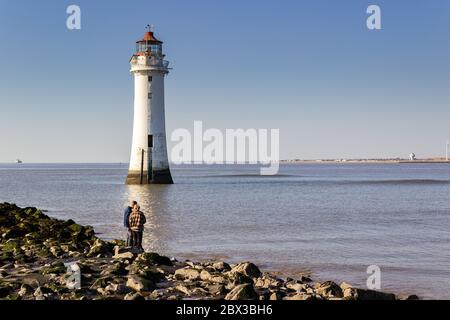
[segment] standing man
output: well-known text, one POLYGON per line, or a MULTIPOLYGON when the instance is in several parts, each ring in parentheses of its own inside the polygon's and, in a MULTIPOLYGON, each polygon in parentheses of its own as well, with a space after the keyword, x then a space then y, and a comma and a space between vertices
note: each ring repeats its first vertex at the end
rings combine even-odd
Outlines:
POLYGON ((135 205, 133 208, 131 213, 129 217, 129 227, 131 230, 131 246, 140 250, 143 251, 142 242, 144 226, 145 222, 146 224, 146 220, 145 216, 138 205, 135 205))
POLYGON ((124 214, 124 227, 128 228, 127 229, 127 234, 126 245, 127 247, 131 246, 131 231, 129 223, 129 217, 131 213, 134 206, 137 206, 137 201, 132 201, 131 206, 129 206, 125 209, 124 214))

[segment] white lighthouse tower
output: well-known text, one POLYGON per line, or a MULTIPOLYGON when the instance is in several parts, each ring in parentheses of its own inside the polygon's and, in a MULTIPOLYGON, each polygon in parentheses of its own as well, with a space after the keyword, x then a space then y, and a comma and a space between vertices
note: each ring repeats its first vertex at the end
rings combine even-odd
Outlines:
POLYGON ((164 55, 162 51, 162 42, 155 38, 153 32, 151 31, 145 33, 144 38, 136 42, 136 53, 132 56, 130 61, 131 67, 131 72, 134 76, 135 85, 134 96, 134 112, 133 135, 130 163, 126 184, 146 184, 150 183, 159 184, 172 184, 173 182, 170 172, 167 151, 165 125, 164 82, 165 75, 168 74, 168 61, 164 60, 164 55))

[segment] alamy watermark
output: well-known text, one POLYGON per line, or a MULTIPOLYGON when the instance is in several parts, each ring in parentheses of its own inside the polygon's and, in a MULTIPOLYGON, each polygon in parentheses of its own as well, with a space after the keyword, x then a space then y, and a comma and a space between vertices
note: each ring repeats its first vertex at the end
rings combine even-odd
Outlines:
POLYGON ((377 5, 371 5, 366 9, 367 14, 371 15, 367 18, 366 25, 369 30, 381 30, 382 26, 381 25, 381 8, 377 5))
POLYGON ((375 265, 370 265, 369 267, 368 265, 366 272, 370 275, 367 279, 366 284, 367 288, 371 290, 380 290, 381 288, 381 270, 379 266, 375 265))
POLYGON ((67 263, 63 264, 67 267, 66 280, 66 285, 68 289, 72 290, 77 289, 81 289, 81 270, 78 264, 74 262, 70 263, 67 263))
POLYGON ((69 5, 66 10, 66 12, 69 16, 67 17, 66 24, 67 29, 72 30, 80 30, 81 28, 81 8, 77 5, 69 5))
MULTIPOLYGON (((75 4, 71 4, 66 8, 66 12, 69 16, 67 18, 66 23, 66 27, 70 30, 81 30, 81 10, 80 6, 75 4)), ((382 30, 381 19, 381 9, 379 5, 372 4, 367 7, 366 12, 369 16, 366 21, 366 25, 369 30, 382 30)))
POLYGON ((194 121, 193 135, 189 130, 182 128, 174 130, 171 135, 171 141, 176 143, 173 147, 171 153, 171 159, 174 164, 233 164, 238 163, 261 164, 260 175, 274 175, 278 173, 279 169, 279 129, 225 129, 224 133, 220 130, 216 128, 210 128, 204 131, 202 121, 194 121))

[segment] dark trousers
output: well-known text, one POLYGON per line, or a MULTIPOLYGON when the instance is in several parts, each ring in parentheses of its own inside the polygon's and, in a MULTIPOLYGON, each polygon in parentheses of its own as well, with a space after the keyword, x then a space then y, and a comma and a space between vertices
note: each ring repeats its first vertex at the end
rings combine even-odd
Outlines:
POLYGON ((127 231, 126 246, 129 247, 133 244, 131 244, 132 242, 132 232, 129 228, 127 231))
POLYGON ((143 231, 131 231, 131 246, 134 247, 141 249, 142 247, 142 241, 143 231))

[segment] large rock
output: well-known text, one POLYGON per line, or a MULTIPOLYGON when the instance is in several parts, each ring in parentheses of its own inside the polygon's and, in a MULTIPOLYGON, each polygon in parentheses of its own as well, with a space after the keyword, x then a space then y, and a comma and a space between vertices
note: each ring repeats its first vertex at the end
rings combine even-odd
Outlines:
POLYGON ((215 296, 224 294, 226 291, 225 286, 221 284, 210 284, 212 285, 207 285, 206 288, 211 295, 215 296))
POLYGON ((143 278, 153 283, 157 283, 162 281, 166 279, 165 278, 164 274, 152 268, 147 268, 143 270, 140 270, 138 274, 138 275, 143 278))
POLYGON ((130 293, 131 289, 123 284, 112 283, 105 287, 105 291, 108 292, 110 292, 114 294, 125 294, 130 293))
POLYGON ((88 257, 101 256, 109 254, 109 245, 104 241, 100 239, 96 239, 90 249, 87 255, 88 257))
POLYGON ((282 295, 281 294, 277 292, 274 292, 270 295, 269 300, 275 300, 273 301, 280 300, 282 299, 282 295))
POLYGON ((329 296, 341 298, 343 297, 343 291, 341 287, 335 283, 331 281, 327 281, 320 284, 321 285, 317 288, 316 293, 321 295, 325 297, 331 297, 329 296))
POLYGON ((123 247, 115 246, 114 249, 114 254, 113 258, 116 259, 121 259, 126 260, 126 259, 130 260, 134 258, 135 256, 135 255, 132 251, 132 249, 127 247, 123 247))
POLYGON ((35 290, 34 294, 34 298, 35 296, 36 300, 45 300, 53 294, 54 292, 53 290, 47 287, 39 287, 35 290))
POLYGON ((225 262, 219 261, 212 264, 211 267, 217 271, 222 272, 223 272, 231 270, 231 269, 230 265, 225 262))
POLYGON ((230 288, 231 288, 237 285, 244 284, 253 284, 253 282, 254 282, 252 278, 242 273, 238 272, 233 272, 235 273, 230 273, 228 274, 230 282, 228 286, 230 288))
POLYGON ((296 292, 306 291, 306 286, 303 284, 299 282, 295 281, 291 281, 286 283, 285 282, 285 287, 291 290, 298 291, 296 292))
POLYGON ((30 287, 32 286, 26 284, 22 284, 22 285, 18 293, 21 297, 33 294, 34 292, 33 287, 30 287))
POLYGON ((145 299, 141 294, 137 293, 129 293, 124 296, 124 300, 145 300, 145 299))
POLYGON ((153 252, 148 252, 150 253, 143 253, 139 255, 136 259, 136 263, 148 266, 161 265, 168 266, 172 266, 173 264, 169 257, 162 256, 157 253, 153 252))
POLYGON ((178 284, 175 288, 175 289, 184 294, 188 296, 192 295, 191 294, 191 292, 188 287, 182 284, 178 284))
POLYGON ((175 271, 175 278, 181 280, 196 280, 200 279, 200 274, 199 270, 191 268, 182 268, 175 271))
POLYGON ((150 291, 154 289, 154 284, 150 281, 141 277, 136 275, 131 275, 133 276, 129 276, 127 282, 126 281, 126 286, 138 292, 145 291, 150 291))
POLYGON ((340 286, 343 291, 349 288, 350 288, 354 287, 350 284, 346 282, 342 282, 340 285, 340 286))
POLYGON ((44 267, 39 271, 43 274, 65 274, 67 271, 67 267, 61 262, 57 262, 53 263, 49 266, 44 267))
POLYGON ((234 288, 225 296, 225 300, 257 300, 258 296, 254 289, 252 284, 241 284, 243 285, 239 285, 234 288))
POLYGON ((112 264, 107 266, 104 270, 102 270, 100 274, 103 276, 121 276, 127 274, 127 269, 126 271, 124 263, 120 261, 116 261, 116 262, 112 264))
POLYGON ((105 287, 114 279, 110 276, 103 276, 105 277, 100 277, 96 279, 90 287, 91 290, 97 290, 98 288, 105 287))
POLYGON ((248 262, 244 262, 237 265, 231 269, 230 273, 241 273, 249 277, 253 278, 257 278, 261 276, 262 274, 258 267, 252 263, 248 262))
POLYGON ((221 284, 225 284, 227 281, 223 275, 219 273, 212 273, 206 270, 202 270, 200 273, 200 279, 204 281, 221 284))
POLYGON ((387 293, 371 290, 359 289, 349 287, 351 288, 346 288, 343 292, 343 296, 345 299, 354 300, 395 300, 396 298, 394 294, 387 293))

